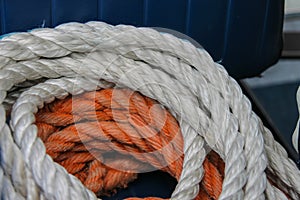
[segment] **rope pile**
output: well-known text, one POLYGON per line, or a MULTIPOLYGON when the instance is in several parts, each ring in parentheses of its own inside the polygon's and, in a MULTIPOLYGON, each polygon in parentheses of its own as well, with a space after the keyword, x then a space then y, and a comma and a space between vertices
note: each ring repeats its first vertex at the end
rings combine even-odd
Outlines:
POLYGON ((75 23, 64 24, 53 29, 37 29, 27 33, 19 33, 8 36, 0 41, 0 167, 0 190, 2 199, 78 199, 96 199, 99 191, 104 194, 116 187, 123 187, 136 177, 133 169, 159 168, 177 178, 178 183, 170 199, 193 199, 202 197, 224 199, 300 199, 300 174, 294 162, 288 158, 286 151, 276 142, 270 132, 252 111, 250 103, 234 80, 229 77, 225 69, 213 61, 205 50, 196 48, 188 42, 179 39, 171 35, 159 33, 152 29, 127 26, 112 26, 99 22, 90 22, 85 24, 75 23), (101 151, 116 151, 119 161, 124 159, 124 150, 130 153, 130 171, 117 173, 113 166, 117 164, 101 151), (96 176, 105 186, 92 184, 89 173, 78 173, 84 170, 102 170, 102 165, 97 161, 102 160, 113 167, 105 167, 104 175, 96 176), (220 187, 205 183, 211 166, 219 168, 213 174, 220 174, 222 186, 219 194, 220 187), (89 102, 89 94, 97 95, 103 93, 115 93, 111 91, 116 91, 118 101, 105 101, 102 95, 89 102), (127 105, 119 97, 131 90, 135 92, 127 110, 117 106, 127 105), (105 177, 112 169, 122 180, 115 182, 105 182, 105 177), (122 125, 127 134, 116 128, 109 130, 106 123, 122 125), (153 130, 139 128, 143 122, 148 122, 153 130), (157 100, 161 106, 154 106, 155 113, 150 111, 149 105, 157 104, 151 99, 157 100), (92 154, 76 155, 73 153, 79 149, 92 154), (161 122, 161 116, 166 116, 167 130, 161 122), (109 140, 109 145, 98 145, 97 140, 101 140, 104 144, 109 140), (61 109, 60 114, 55 117, 50 115, 61 109), (73 164, 84 157, 84 163, 73 164), (208 185, 215 195, 207 193, 208 185), (140 141, 146 134, 147 138, 146 143, 140 141), (155 150, 162 153, 148 155, 155 150), (142 96, 146 104, 140 104, 142 96), (67 101, 72 101, 73 109, 67 101), (215 164, 222 160, 221 165, 215 164), (76 128, 84 130, 79 132, 76 128))

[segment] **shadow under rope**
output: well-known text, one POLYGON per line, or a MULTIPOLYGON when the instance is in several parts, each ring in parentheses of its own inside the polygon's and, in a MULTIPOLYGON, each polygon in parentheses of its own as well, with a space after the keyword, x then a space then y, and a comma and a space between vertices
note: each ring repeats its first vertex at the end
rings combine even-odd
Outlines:
POLYGON ((176 179, 168 174, 168 173, 160 171, 153 171, 155 172, 151 172, 138 174, 138 178, 134 181, 128 184, 128 187, 124 189, 119 189, 116 194, 109 197, 105 196, 102 196, 101 199, 106 200, 122 200, 126 198, 133 197, 138 197, 142 198, 149 197, 153 197, 170 198, 172 193, 176 187, 177 183, 176 179))

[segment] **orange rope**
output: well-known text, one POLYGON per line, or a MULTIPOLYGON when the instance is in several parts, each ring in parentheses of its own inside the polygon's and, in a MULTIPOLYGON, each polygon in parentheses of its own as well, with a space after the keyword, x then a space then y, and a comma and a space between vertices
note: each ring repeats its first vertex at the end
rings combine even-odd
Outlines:
MULTIPOLYGON (((183 155, 183 140, 177 120, 164 108, 155 101, 138 93, 125 89, 104 89, 94 92, 90 92, 56 101, 47 105, 36 114, 36 124, 38 128, 38 135, 45 144, 47 152, 55 161, 64 167, 67 171, 75 176, 88 188, 98 196, 114 194, 117 188, 124 188, 130 182, 137 178, 137 173, 141 170, 159 169, 168 173, 178 180, 182 171, 183 155), (118 170, 120 166, 122 166, 122 170, 118 170)), ((224 173, 224 162, 216 153, 212 152, 206 158, 204 164, 205 174, 200 186, 200 191, 196 199, 217 199, 221 192, 224 173)), ((143 199, 153 200, 162 198, 150 197, 143 199)), ((127 200, 141 199, 133 197, 127 200)))

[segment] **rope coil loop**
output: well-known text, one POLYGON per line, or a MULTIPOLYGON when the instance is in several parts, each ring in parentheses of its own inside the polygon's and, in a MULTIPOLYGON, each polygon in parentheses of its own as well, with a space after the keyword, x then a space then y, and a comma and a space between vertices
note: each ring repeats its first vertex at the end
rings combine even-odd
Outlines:
POLYGON ((191 44, 168 34, 162 34, 152 29, 121 25, 113 26, 100 22, 89 22, 85 24, 75 23, 64 24, 52 29, 44 28, 25 33, 17 33, 3 38, 0 42, 0 192, 2 199, 95 199, 100 195, 109 193, 117 187, 124 187, 135 178, 138 170, 160 169, 176 177, 178 183, 170 198, 176 199, 300 199, 300 173, 293 161, 289 159, 285 150, 274 139, 270 132, 252 110, 249 100, 243 95, 240 88, 221 65, 215 63, 205 50, 196 48, 191 44), (125 162, 123 171, 116 169, 120 162, 125 162), (107 178, 109 174, 117 175, 115 181, 107 178), (119 159, 111 159, 109 152, 114 152, 113 156, 119 159))

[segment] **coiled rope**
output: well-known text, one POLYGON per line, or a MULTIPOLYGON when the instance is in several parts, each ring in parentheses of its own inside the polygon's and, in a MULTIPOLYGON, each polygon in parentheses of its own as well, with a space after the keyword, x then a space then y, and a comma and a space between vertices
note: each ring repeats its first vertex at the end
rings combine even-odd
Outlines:
POLYGON ((97 199, 96 195, 48 155, 44 143, 38 136, 35 115, 44 104, 52 102, 55 98, 62 99, 69 95, 77 95, 87 91, 92 91, 116 86, 133 90, 158 101, 162 105, 167 108, 178 121, 184 142, 183 149, 184 155, 181 176, 174 174, 178 179, 178 183, 170 199, 195 199, 199 192, 199 184, 204 176, 203 164, 206 156, 209 152, 208 146, 221 157, 225 164, 222 190, 218 199, 300 199, 300 173, 294 163, 289 159, 285 150, 274 139, 270 131, 263 126, 259 118, 252 112, 250 103, 234 80, 228 76, 223 67, 213 62, 205 50, 196 48, 189 43, 168 34, 162 34, 147 28, 137 28, 129 26, 112 26, 99 22, 90 22, 86 24, 72 23, 59 26, 54 29, 39 29, 26 33, 18 33, 4 38, 0 43, 0 151, 1 158, 0 179, 1 197, 5 199, 77 199, 97 199))
MULTIPOLYGON (((137 93, 124 89, 104 89, 99 91, 86 93, 72 98, 69 97, 61 101, 57 101, 43 108, 36 116, 36 124, 38 128, 38 135, 43 141, 46 147, 47 153, 58 163, 64 167, 70 173, 74 175, 89 189, 99 196, 106 194, 112 194, 112 190, 119 187, 126 187, 128 183, 136 178, 136 173, 147 170, 160 169, 167 172, 178 180, 182 171, 183 153, 183 139, 177 122, 169 112, 159 106, 156 102, 137 93), (148 167, 149 164, 154 167, 148 167)), ((221 192, 224 173, 224 164, 216 153, 211 152, 207 157, 203 164, 205 172, 202 184, 202 191, 198 194, 198 199, 217 199, 221 192)))

